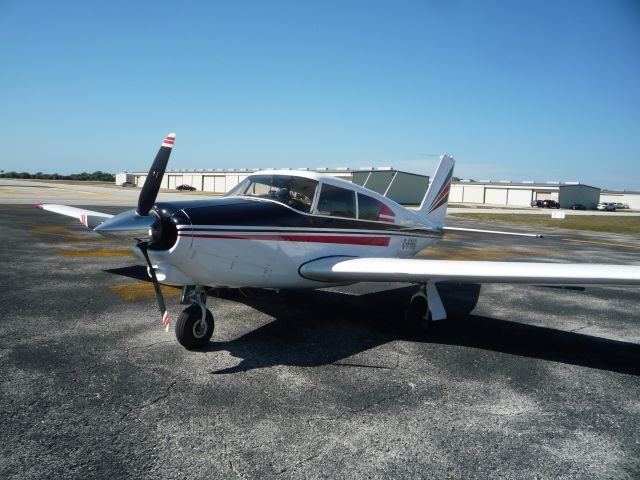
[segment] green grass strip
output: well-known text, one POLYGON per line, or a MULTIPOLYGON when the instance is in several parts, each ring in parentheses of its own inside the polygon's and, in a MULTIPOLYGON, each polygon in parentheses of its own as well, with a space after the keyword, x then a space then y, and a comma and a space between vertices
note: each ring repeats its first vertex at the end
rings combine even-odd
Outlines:
POLYGON ((627 233, 636 234, 640 233, 640 216, 597 216, 575 215, 567 215, 565 219, 553 219, 548 216, 528 214, 523 215, 519 214, 457 213, 451 213, 450 215, 456 217, 474 219, 483 221, 513 223, 569 229, 616 233, 627 233))

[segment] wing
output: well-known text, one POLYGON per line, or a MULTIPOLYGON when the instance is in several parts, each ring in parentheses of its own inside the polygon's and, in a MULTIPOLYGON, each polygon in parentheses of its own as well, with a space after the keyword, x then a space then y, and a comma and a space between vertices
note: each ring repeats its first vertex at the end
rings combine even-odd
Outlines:
POLYGON ((43 203, 38 203, 34 205, 38 208, 60 214, 76 218, 84 225, 90 228, 94 228, 102 223, 106 220, 113 217, 113 215, 69 206, 43 203))
POLYGON ((461 261, 384 258, 361 258, 329 257, 308 262, 300 267, 300 273, 303 277, 314 280, 330 282, 358 282, 362 281, 422 283, 429 281, 452 281, 482 283, 513 283, 559 285, 603 285, 607 284, 622 285, 640 285, 640 266, 630 265, 535 263, 519 262, 461 261))

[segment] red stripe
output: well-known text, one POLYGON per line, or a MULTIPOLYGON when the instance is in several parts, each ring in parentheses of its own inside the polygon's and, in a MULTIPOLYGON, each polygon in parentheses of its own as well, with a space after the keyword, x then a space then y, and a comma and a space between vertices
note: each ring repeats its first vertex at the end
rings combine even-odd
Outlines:
POLYGON ((395 213, 385 204, 381 202, 380 203, 381 206, 380 215, 386 215, 390 216, 395 217, 395 213))
POLYGON ((437 205, 442 198, 449 192, 450 186, 452 184, 448 183, 443 189, 440 193, 438 197, 432 202, 432 206, 435 205, 437 205))
POLYGON ((166 328, 169 324, 169 319, 168 312, 165 312, 163 316, 163 326, 166 328))
POLYGON ((250 240, 292 241, 293 242, 326 243, 360 245, 379 246, 388 246, 390 241, 390 237, 373 237, 351 236, 337 236, 315 235, 311 236, 299 235, 254 235, 232 234, 187 234, 179 233, 178 236, 201 238, 214 238, 227 239, 250 240))
POLYGON ((173 139, 165 139, 165 141, 163 143, 173 144, 175 140, 173 139))

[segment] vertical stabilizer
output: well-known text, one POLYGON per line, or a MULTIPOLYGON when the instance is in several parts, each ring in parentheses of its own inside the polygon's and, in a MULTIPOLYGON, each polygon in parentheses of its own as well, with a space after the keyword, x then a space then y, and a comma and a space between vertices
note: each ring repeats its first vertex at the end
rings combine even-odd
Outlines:
POLYGON ((441 158, 428 190, 419 208, 419 213, 427 218, 434 224, 439 227, 444 226, 444 221, 446 213, 453 172, 455 161, 453 157, 445 154, 441 158))

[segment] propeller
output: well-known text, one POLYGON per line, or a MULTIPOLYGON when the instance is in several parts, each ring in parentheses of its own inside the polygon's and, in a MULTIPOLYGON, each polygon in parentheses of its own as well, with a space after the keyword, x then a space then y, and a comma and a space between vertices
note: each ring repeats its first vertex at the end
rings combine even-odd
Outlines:
POLYGON ((146 178, 139 197, 137 209, 123 212, 105 221, 94 229, 97 233, 103 233, 115 235, 126 235, 130 233, 140 236, 140 231, 147 231, 154 223, 157 219, 154 215, 148 215, 157 197, 165 171, 172 149, 176 137, 175 133, 170 133, 165 138, 158 152, 146 178))
MULTIPOLYGON (((161 220, 155 215, 148 215, 156 200, 176 136, 174 133, 170 133, 165 138, 157 154, 146 178, 139 197, 137 209, 123 212, 107 220, 93 230, 110 235, 141 236, 140 232, 146 232, 161 220)), ((154 288, 156 297, 161 314, 164 328, 168 331, 170 322, 166 306, 155 272, 147 252, 151 242, 138 239, 137 247, 145 258, 154 288)))
POLYGON ((142 241, 136 245, 142 253, 147 263, 154 288, 156 297, 162 318, 163 326, 166 332, 168 332, 170 322, 164 298, 153 267, 147 252, 148 246, 148 242, 142 241))
POLYGON ((139 197, 136 213, 141 216, 147 216, 153 205, 160 189, 161 183, 169 158, 176 137, 175 133, 169 133, 166 137, 159 150, 146 178, 139 197))
MULTIPOLYGON (((138 201, 138 206, 135 212, 137 217, 150 218, 149 213, 157 197, 165 170, 175 141, 176 133, 170 133, 165 138, 156 156, 143 185, 138 201)), ((170 322, 164 298, 158 282, 156 274, 147 252, 149 244, 149 241, 141 241, 137 245, 146 260, 152 280, 165 331, 168 332, 170 322)))

